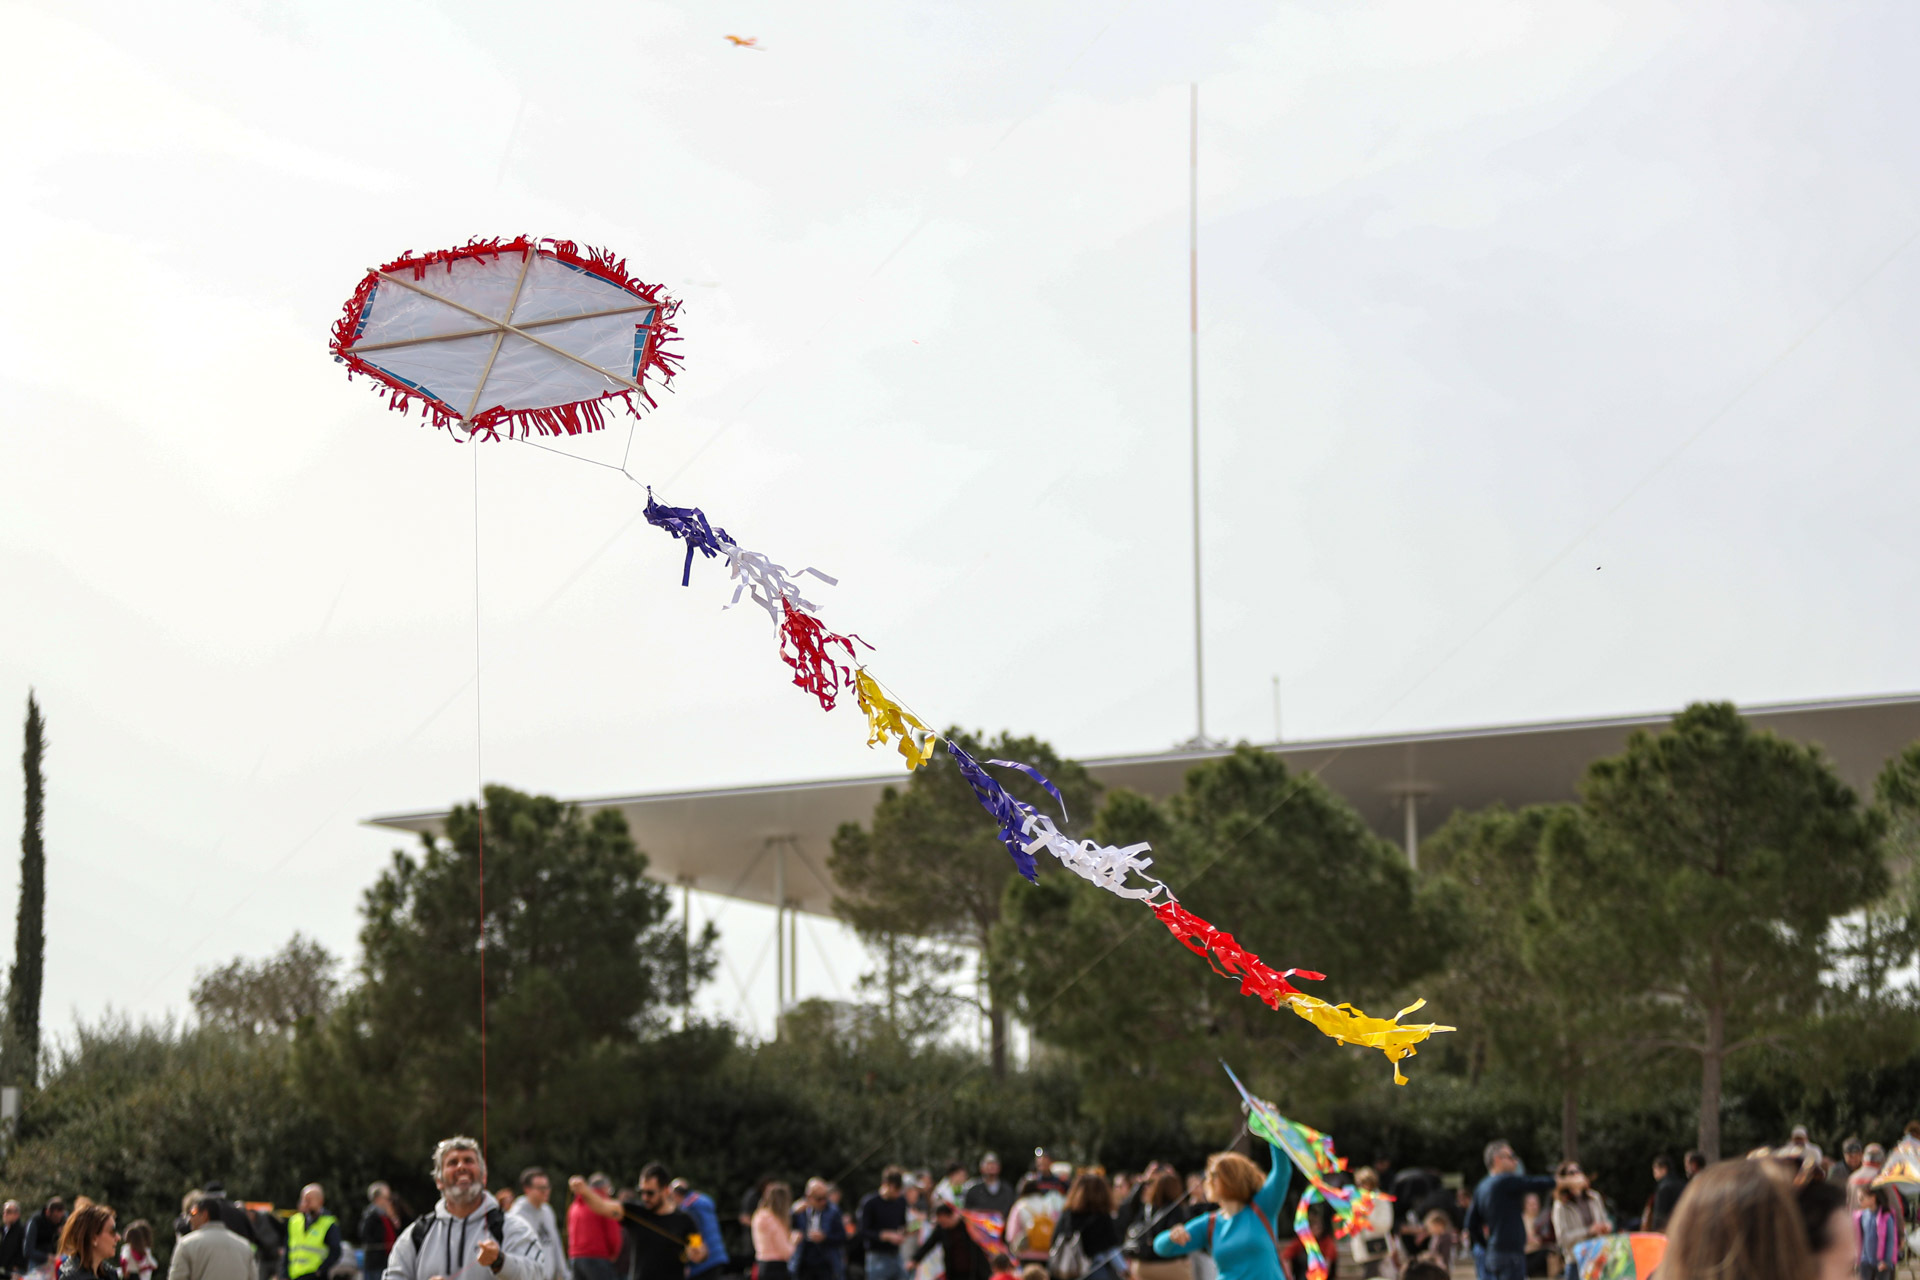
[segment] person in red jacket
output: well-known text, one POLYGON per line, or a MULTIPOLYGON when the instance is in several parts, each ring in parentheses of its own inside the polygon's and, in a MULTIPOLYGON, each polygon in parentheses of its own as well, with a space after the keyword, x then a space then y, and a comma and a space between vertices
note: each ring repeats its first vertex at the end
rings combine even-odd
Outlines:
POLYGON ((615 1261, 619 1256, 622 1244, 622 1230, 619 1220, 605 1216, 594 1209, 582 1193, 589 1187, 605 1199, 612 1199, 614 1188, 607 1174, 596 1172, 590 1178, 572 1177, 568 1183, 573 1196, 567 1211, 567 1239, 573 1280, 617 1280, 615 1261))

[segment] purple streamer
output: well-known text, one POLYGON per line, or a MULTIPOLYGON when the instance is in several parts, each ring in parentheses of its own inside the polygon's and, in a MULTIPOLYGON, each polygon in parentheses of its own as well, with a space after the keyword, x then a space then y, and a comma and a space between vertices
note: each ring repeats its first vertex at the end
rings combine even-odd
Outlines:
POLYGON ((1023 829, 1026 818, 1038 812, 1012 796, 967 753, 949 739, 946 743, 947 749, 981 805, 999 825, 999 837, 1008 849, 1020 874, 1030 882, 1037 883, 1037 868, 1033 856, 1024 849, 1025 837, 1023 829))
POLYGON ((985 762, 991 766, 1012 768, 1021 772, 1041 786, 1060 806, 1063 821, 1070 821, 1064 799, 1056 785, 1036 768, 1023 763, 1005 760, 995 759, 985 762))
POLYGON ((716 529, 699 508, 682 508, 667 506, 656 501, 649 486, 645 518, 651 524, 688 543, 683 573, 683 588, 689 584, 692 558, 697 550, 712 559, 723 554, 721 543, 732 544, 733 540, 724 529, 716 529))

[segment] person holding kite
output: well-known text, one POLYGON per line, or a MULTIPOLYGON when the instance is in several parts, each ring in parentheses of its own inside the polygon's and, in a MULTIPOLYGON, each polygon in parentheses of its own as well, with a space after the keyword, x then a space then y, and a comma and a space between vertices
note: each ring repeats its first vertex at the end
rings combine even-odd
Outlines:
POLYGON ((1286 1197, 1294 1164, 1282 1148, 1269 1143, 1271 1169, 1263 1179, 1255 1161, 1234 1151, 1217 1152, 1208 1158, 1201 1194, 1219 1208, 1161 1233, 1152 1241, 1155 1254, 1162 1257, 1182 1257, 1204 1248, 1213 1254, 1221 1280, 1284 1280, 1280 1259, 1280 1245, 1273 1224, 1286 1197))

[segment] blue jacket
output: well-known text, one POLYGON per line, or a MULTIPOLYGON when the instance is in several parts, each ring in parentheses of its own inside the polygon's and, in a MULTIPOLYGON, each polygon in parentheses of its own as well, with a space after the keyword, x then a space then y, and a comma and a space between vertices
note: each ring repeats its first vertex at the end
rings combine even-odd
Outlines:
POLYGON ((681 1200, 679 1208, 693 1219, 707 1251, 705 1259, 701 1263, 688 1265, 687 1277, 699 1276, 726 1266, 730 1260, 722 1238, 717 1211, 711 1198, 696 1191, 691 1191, 681 1200))
POLYGON ((1270 1145, 1271 1172, 1249 1208, 1229 1217, 1218 1213, 1201 1215, 1184 1224, 1190 1239, 1183 1246, 1173 1243, 1170 1232, 1162 1232, 1153 1241, 1154 1252, 1161 1257, 1181 1256, 1209 1247, 1208 1222, 1212 1218, 1211 1249, 1221 1280, 1286 1280, 1279 1262, 1279 1240, 1267 1230, 1269 1223, 1279 1230, 1279 1212, 1291 1181, 1292 1163, 1283 1150, 1270 1145))
POLYGON ((835 1277, 842 1275, 847 1238, 843 1217, 838 1207, 830 1203, 816 1211, 804 1199, 796 1202, 792 1214, 792 1226, 802 1234, 792 1260, 795 1273, 810 1266, 827 1266, 835 1277), (823 1242, 817 1242, 807 1239, 807 1234, 815 1225, 826 1236, 823 1242))

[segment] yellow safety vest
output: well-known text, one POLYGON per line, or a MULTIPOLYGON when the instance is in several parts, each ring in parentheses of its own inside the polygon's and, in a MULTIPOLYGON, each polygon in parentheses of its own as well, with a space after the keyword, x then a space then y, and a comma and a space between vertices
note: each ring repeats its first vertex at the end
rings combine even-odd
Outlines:
POLYGON ((296 1212, 288 1221, 288 1276, 293 1280, 318 1273, 327 1256, 326 1237, 337 1221, 333 1216, 323 1214, 308 1226, 304 1213, 296 1212))

